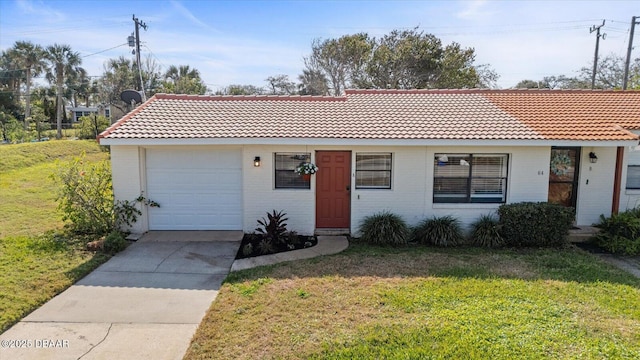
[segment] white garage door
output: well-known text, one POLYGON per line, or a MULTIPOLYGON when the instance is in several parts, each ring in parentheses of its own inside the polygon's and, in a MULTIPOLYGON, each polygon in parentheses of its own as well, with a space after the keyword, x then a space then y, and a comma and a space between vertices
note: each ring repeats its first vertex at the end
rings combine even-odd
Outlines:
POLYGON ((242 203, 241 152, 237 150, 182 150, 148 149, 146 155, 147 197, 159 204, 159 208, 149 207, 149 226, 151 230, 242 230, 242 203))

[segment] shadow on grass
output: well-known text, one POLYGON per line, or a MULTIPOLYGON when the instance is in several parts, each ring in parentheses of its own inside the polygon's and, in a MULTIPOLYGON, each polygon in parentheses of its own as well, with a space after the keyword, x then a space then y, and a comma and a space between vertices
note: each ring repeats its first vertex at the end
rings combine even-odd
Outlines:
POLYGON ((284 263, 231 273, 224 282, 234 283, 266 277, 287 279, 291 278, 336 276, 345 278, 360 277, 400 278, 405 277, 443 277, 489 279, 519 279, 527 281, 546 280, 553 280, 565 282, 591 283, 604 282, 627 285, 636 288, 640 288, 640 280, 632 275, 602 261, 592 254, 571 245, 561 249, 539 249, 535 248, 513 249, 487 249, 471 247, 441 248, 422 246, 386 247, 352 243, 347 250, 339 254, 311 259, 284 263))

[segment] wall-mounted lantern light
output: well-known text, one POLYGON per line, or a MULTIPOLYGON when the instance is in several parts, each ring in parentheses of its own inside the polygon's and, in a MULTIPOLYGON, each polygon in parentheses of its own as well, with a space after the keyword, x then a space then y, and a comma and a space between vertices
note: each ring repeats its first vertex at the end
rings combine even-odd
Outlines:
POLYGON ((254 167, 259 167, 261 164, 261 160, 259 156, 255 156, 253 163, 254 167))
POLYGON ((590 152, 589 155, 589 159, 591 163, 597 163, 598 158, 597 157, 595 153, 594 152, 590 152))

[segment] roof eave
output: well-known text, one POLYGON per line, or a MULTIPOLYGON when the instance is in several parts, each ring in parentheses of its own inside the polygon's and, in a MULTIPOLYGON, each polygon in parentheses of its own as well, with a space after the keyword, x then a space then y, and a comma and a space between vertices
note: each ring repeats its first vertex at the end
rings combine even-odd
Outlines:
POLYGON ((552 140, 546 139, 542 140, 528 139, 400 139, 359 139, 347 138, 343 139, 331 138, 170 138, 156 139, 128 138, 124 139, 108 138, 100 138, 100 145, 156 146, 195 145, 291 145, 324 146, 330 145, 345 146, 519 146, 575 146, 604 147, 635 146, 639 144, 638 139, 604 140, 552 140))

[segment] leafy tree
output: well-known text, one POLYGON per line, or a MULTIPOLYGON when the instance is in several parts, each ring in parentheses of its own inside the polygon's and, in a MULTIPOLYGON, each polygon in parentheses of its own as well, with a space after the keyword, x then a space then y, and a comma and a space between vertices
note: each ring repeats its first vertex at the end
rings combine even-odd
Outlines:
POLYGON ((22 114, 19 98, 20 98, 20 80, 22 73, 14 60, 15 53, 10 50, 5 50, 0 55, 0 112, 2 112, 9 116, 17 118, 22 114))
POLYGON ((136 70, 132 61, 122 56, 116 59, 110 59, 105 63, 103 75, 98 84, 98 91, 100 102, 112 105, 122 113, 126 113, 129 105, 121 100, 120 95, 123 91, 136 88, 136 70))
POLYGON ((475 51, 471 48, 462 48, 460 44, 453 43, 443 47, 441 40, 431 34, 416 30, 394 30, 380 38, 371 38, 365 33, 343 36, 339 38, 321 41, 317 39, 313 41, 311 55, 305 59, 305 68, 300 78, 303 89, 311 89, 311 92, 318 93, 324 90, 323 82, 326 78, 328 93, 332 95, 341 95, 347 87, 362 88, 399 89, 422 88, 459 88, 494 87, 498 76, 488 65, 474 65, 475 51))
POLYGON ((296 93, 297 86, 294 82, 290 81, 288 75, 280 74, 279 75, 271 76, 266 79, 266 81, 269 85, 269 94, 276 95, 291 95, 296 93))
POLYGON ((197 94, 202 95, 209 91, 201 78, 198 69, 193 69, 188 65, 181 65, 179 66, 171 65, 164 75, 164 80, 162 84, 163 91, 167 93, 184 94, 197 94))
MULTIPOLYGON (((563 89, 590 89, 593 69, 592 66, 584 66, 578 72, 578 76, 574 77, 568 77, 564 75, 554 76, 548 76, 539 81, 527 80, 520 81, 515 87, 518 88, 534 88, 563 89)), ((599 60, 596 73, 595 89, 621 89, 623 84, 624 70, 625 61, 623 57, 614 54, 610 54, 599 60)), ((640 89, 640 57, 631 62, 630 66, 628 88, 631 89, 640 89)))
POLYGON ((302 74, 300 74, 298 78, 300 82, 298 86, 298 90, 300 95, 328 95, 329 91, 327 79, 325 75, 319 70, 315 70, 308 68, 303 70, 302 74))
POLYGON ((331 95, 341 95, 347 87, 357 84, 361 85, 366 82, 365 69, 372 51, 373 41, 366 33, 360 33, 352 35, 345 35, 337 39, 329 39, 322 41, 318 39, 313 40, 312 45, 312 52, 309 58, 305 58, 305 62, 306 70, 312 73, 321 72, 327 80, 327 86, 331 95))
MULTIPOLYGON (((600 59, 599 59, 596 71, 595 88, 600 89, 622 89, 624 76, 625 59, 621 56, 612 53, 600 59)), ((640 57, 630 63, 628 88, 633 89, 640 88, 640 57)), ((582 67, 579 72, 579 77, 581 80, 591 82, 593 70, 593 65, 586 67, 582 67)))
POLYGON ((25 41, 17 41, 11 50, 13 59, 20 72, 13 75, 24 74, 24 77, 20 76, 20 81, 24 82, 26 89, 25 94, 26 107, 25 105, 24 123, 25 129, 28 129, 28 123, 31 116, 31 93, 32 77, 40 75, 42 73, 46 66, 44 59, 44 49, 39 45, 34 45, 33 43, 25 41))
POLYGON ((47 74, 47 80, 51 83, 56 85, 56 110, 57 108, 56 116, 57 132, 56 136, 58 139, 62 137, 62 121, 64 110, 63 93, 63 89, 66 79, 74 77, 81 70, 80 66, 82 61, 78 53, 73 51, 69 45, 63 45, 55 44, 47 47, 45 56, 51 67, 47 74))
POLYGON ((260 95, 265 93, 265 90, 263 88, 252 85, 243 85, 233 84, 235 85, 230 85, 219 90, 214 93, 217 95, 260 95))
POLYGON ((79 126, 78 137, 81 139, 96 139, 96 137, 110 125, 109 119, 104 116, 95 114, 90 116, 83 116, 79 118, 79 126))
POLYGON ((516 83, 515 88, 520 89, 531 89, 545 88, 549 87, 544 85, 539 81, 536 81, 527 79, 520 81, 517 85, 516 83))

